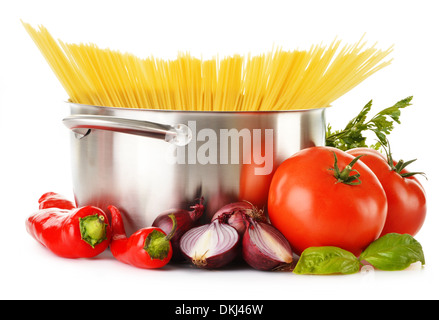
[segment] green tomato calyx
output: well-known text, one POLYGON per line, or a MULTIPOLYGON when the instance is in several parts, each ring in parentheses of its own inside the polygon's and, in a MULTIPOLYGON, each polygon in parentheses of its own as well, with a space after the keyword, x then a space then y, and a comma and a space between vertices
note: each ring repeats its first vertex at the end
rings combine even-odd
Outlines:
POLYGON ((360 173, 356 170, 352 168, 362 155, 360 155, 356 157, 342 170, 338 167, 338 160, 337 156, 334 151, 333 153, 334 157, 334 168, 329 169, 334 171, 334 176, 337 180, 336 183, 343 183, 349 185, 358 185, 362 183, 360 179, 360 173), (350 174, 353 172, 355 174, 350 174))

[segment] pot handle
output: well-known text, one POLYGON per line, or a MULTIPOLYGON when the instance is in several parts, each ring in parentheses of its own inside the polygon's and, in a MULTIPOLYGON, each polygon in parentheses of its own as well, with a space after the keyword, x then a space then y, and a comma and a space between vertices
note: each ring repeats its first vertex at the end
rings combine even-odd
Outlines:
POLYGON ((192 133, 190 128, 186 125, 182 124, 178 124, 174 126, 161 124, 153 122, 108 116, 100 115, 71 115, 62 120, 65 126, 74 132, 76 137, 81 139, 82 138, 89 134, 91 129, 98 129, 137 135, 142 136, 159 139, 172 143, 178 146, 183 146, 189 143, 192 138, 192 133))

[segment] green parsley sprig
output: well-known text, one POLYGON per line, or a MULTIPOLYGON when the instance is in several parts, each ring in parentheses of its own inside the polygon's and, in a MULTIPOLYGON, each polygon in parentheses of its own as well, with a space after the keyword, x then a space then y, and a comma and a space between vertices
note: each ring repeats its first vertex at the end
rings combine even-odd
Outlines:
POLYGON ((412 96, 410 96, 397 102, 396 104, 381 111, 369 120, 366 119, 372 106, 372 99, 367 103, 356 117, 351 120, 343 130, 333 131, 332 127, 328 123, 326 134, 326 146, 334 147, 345 151, 353 148, 362 147, 368 147, 378 150, 382 145, 387 147, 387 135, 393 130, 395 122, 400 124, 400 119, 401 109, 411 105, 412 96), (374 132, 378 139, 378 143, 368 146, 366 143, 366 137, 362 134, 367 131, 371 131, 374 132))

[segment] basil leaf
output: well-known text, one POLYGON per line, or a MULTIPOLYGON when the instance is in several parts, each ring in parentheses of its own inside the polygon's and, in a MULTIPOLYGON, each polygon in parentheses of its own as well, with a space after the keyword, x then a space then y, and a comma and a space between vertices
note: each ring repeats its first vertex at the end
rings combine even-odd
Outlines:
POLYGON ((337 247, 327 246, 322 247, 312 247, 305 249, 302 253, 296 266, 293 271, 294 273, 299 274, 352 274, 358 272, 360 268, 360 263, 356 256, 350 252, 337 247))
POLYGON ((368 262, 378 269, 388 271, 403 270, 413 263, 419 261, 424 265, 425 261, 424 255, 421 244, 410 235, 406 234, 389 233, 371 243, 361 254, 359 259, 360 261, 364 260, 368 262))

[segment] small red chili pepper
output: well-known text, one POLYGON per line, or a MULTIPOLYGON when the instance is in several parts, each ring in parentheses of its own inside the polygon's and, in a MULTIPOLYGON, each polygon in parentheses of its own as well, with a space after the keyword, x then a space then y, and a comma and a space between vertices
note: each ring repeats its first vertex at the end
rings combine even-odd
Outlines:
POLYGON ((39 242, 55 254, 62 257, 69 258, 90 258, 96 256, 104 251, 108 246, 111 239, 111 231, 107 216, 104 211, 99 208, 92 206, 86 206, 79 208, 66 209, 70 207, 69 202, 57 193, 47 193, 40 198, 40 208, 42 208, 26 220, 26 227, 28 232, 39 242))
POLYGON ((172 256, 172 247, 170 241, 175 232, 177 225, 174 214, 169 215, 173 222, 173 227, 171 231, 168 235, 160 228, 154 227, 143 228, 137 231, 127 238, 121 213, 117 208, 113 206, 108 207, 111 213, 112 228, 113 232, 112 239, 110 243, 110 249, 114 257, 118 260, 122 262, 139 268, 150 269, 162 267, 168 263, 172 256))
POLYGON ((69 200, 65 199, 64 197, 57 193, 51 192, 46 192, 48 193, 43 194, 38 201, 39 203, 39 209, 55 208, 64 209, 70 210, 76 208, 75 204, 69 200))

